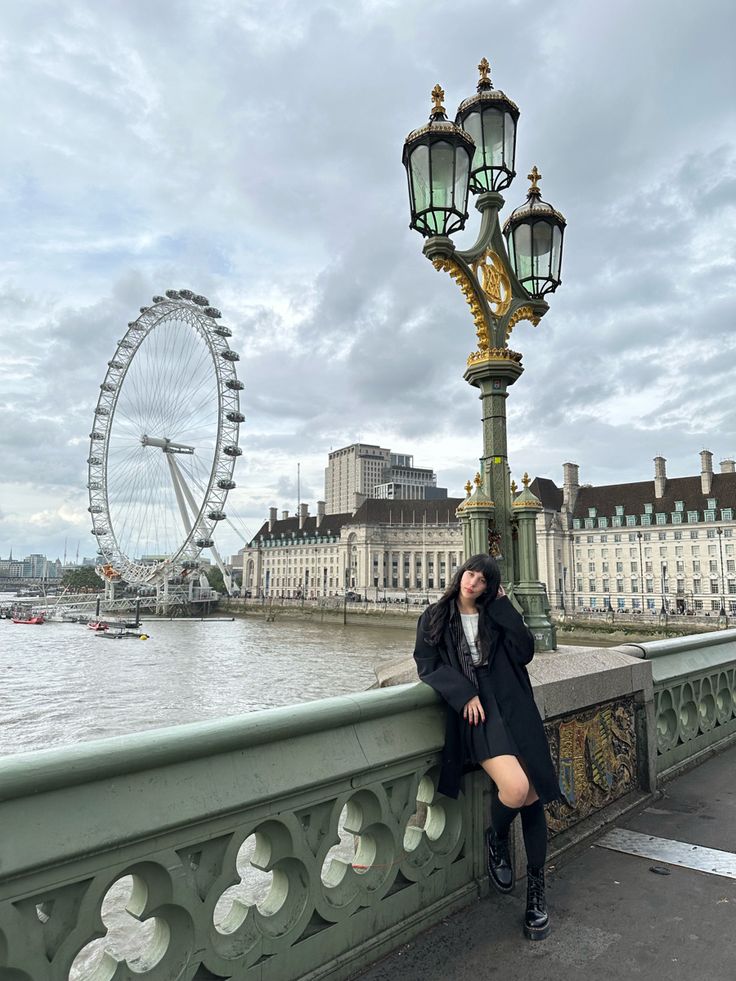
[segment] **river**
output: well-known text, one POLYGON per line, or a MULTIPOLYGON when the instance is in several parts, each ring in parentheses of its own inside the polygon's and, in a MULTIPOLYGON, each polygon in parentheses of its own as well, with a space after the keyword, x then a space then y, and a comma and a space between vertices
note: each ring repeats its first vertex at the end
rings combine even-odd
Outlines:
POLYGON ((363 690, 374 684, 376 667, 411 653, 414 633, 400 627, 330 624, 282 618, 274 621, 251 617, 231 621, 165 620, 143 623, 150 639, 113 641, 78 624, 51 622, 41 625, 17 625, 0 619, 0 669, 3 681, 0 703, 0 756, 129 733, 147 729, 213 719, 363 690))

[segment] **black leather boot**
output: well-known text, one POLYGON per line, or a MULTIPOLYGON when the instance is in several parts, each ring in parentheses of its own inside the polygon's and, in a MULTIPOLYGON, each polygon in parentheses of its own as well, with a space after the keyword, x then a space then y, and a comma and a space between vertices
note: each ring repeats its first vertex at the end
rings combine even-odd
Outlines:
POLYGON ((513 891, 513 872, 511 862, 508 837, 504 839, 498 838, 491 825, 486 831, 487 845, 487 862, 489 878, 498 891, 505 894, 513 891))
POLYGON ((534 869, 530 867, 527 870, 527 904, 524 927, 524 935, 531 940, 541 940, 547 937, 550 931, 550 922, 546 902, 544 869, 534 869))

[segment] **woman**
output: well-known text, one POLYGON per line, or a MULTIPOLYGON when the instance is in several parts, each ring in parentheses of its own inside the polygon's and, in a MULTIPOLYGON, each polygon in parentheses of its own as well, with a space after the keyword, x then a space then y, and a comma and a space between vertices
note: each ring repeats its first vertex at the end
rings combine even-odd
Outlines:
POLYGON ((419 619, 414 655, 420 679, 435 689, 448 704, 446 735, 438 790, 448 796, 457 797, 464 767, 481 766, 495 784, 491 806, 491 823, 486 832, 489 877, 499 891, 507 893, 513 890, 513 876, 508 841, 510 826, 515 816, 520 812, 527 857, 527 904, 524 931, 528 939, 542 939, 549 934, 550 926, 545 895, 544 864, 546 859, 547 831, 543 805, 561 796, 544 729, 526 669, 534 654, 534 638, 504 592, 497 563, 487 554, 473 556, 460 567, 441 599, 426 609, 419 619))

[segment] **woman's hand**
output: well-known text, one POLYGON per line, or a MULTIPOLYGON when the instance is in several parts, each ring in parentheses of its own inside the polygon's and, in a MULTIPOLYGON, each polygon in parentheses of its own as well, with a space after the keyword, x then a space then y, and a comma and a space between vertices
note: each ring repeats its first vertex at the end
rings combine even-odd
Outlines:
POLYGON ((505 590, 502 584, 499 584, 498 590, 495 598, 498 599, 506 596, 507 595, 505 590))
POLYGON ((485 721, 485 713, 479 696, 475 696, 463 707, 463 716, 471 725, 477 725, 485 721))

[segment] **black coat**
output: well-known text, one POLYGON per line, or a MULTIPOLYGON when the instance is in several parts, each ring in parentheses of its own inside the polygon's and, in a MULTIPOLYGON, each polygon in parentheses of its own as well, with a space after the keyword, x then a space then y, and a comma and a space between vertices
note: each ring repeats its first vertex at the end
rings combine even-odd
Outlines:
MULTIPOLYGON (((534 641, 532 635, 507 597, 500 597, 486 606, 486 616, 490 618, 494 639, 489 665, 494 694, 504 723, 511 734, 537 793, 543 804, 561 798, 557 775, 552 764, 546 736, 525 665, 533 659, 534 641)), ((463 768, 463 756, 461 726, 469 724, 462 718, 462 709, 477 693, 472 683, 462 672, 459 657, 448 620, 441 641, 434 647, 426 638, 431 606, 419 617, 414 655, 416 661, 419 678, 437 691, 448 704, 445 742, 438 790, 453 799, 458 796, 463 768)))

